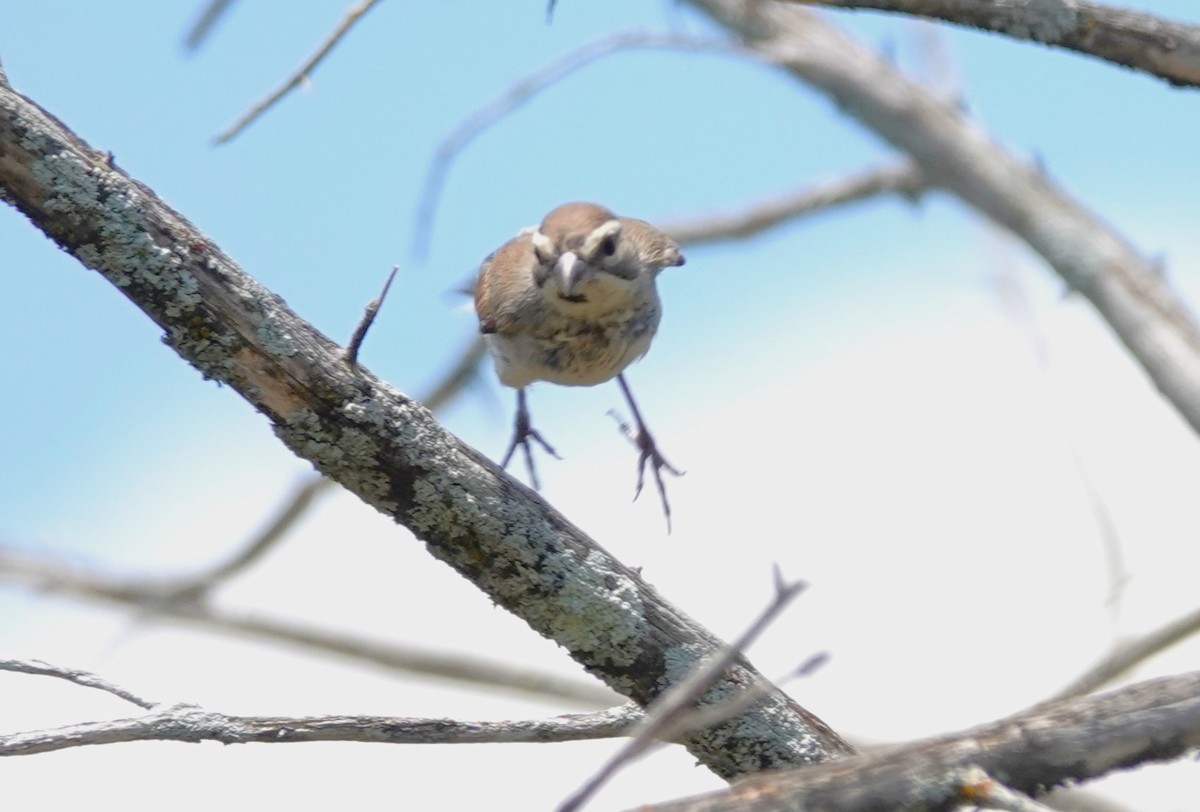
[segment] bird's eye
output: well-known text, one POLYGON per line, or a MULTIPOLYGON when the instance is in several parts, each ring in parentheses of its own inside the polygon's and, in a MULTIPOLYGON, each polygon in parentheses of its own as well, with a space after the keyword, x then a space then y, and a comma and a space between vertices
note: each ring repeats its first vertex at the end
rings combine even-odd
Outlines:
POLYGON ((601 243, 600 248, 603 255, 610 257, 614 255, 616 251, 616 240, 615 236, 607 236, 601 243))

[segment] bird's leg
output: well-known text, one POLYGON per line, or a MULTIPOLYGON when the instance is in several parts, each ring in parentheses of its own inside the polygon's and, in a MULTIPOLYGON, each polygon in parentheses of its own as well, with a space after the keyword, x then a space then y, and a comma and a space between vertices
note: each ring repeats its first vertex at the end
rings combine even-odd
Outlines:
POLYGON ((626 431, 639 449, 638 474, 634 499, 638 499, 644 484, 644 473, 647 462, 652 466, 652 470, 660 496, 669 532, 670 528, 671 511, 661 473, 663 469, 675 476, 682 476, 684 472, 672 466, 660 453, 653 438, 645 424, 627 383, 622 373, 617 375, 617 380, 627 401, 636 425, 632 432, 626 431))
POLYGON ((523 387, 517 391, 517 409, 513 436, 502 462, 502 468, 506 468, 518 445, 522 446, 531 483, 535 490, 540 489, 529 441, 531 439, 537 442, 551 455, 556 458, 561 459, 552 446, 531 426, 529 414, 526 403, 525 391, 523 387))

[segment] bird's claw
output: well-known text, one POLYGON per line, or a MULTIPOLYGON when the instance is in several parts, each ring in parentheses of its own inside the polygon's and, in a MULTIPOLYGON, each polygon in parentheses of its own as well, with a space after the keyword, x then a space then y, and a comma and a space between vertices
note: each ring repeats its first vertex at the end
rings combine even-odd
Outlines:
POLYGON ((522 401, 518 409, 512 438, 501 463, 502 469, 506 469, 518 445, 522 447, 532 487, 536 490, 540 490, 540 484, 537 475, 529 440, 533 440, 552 456, 557 459, 561 459, 560 455, 553 448, 530 423, 528 413, 522 401))
POLYGON ((676 477, 683 476, 686 472, 671 465, 659 451, 651 434, 642 426, 635 428, 626 423, 613 409, 608 413, 617 420, 620 429, 639 449, 638 473, 633 500, 637 501, 643 489, 645 470, 650 464, 660 498, 669 533, 671 528, 671 510, 661 472, 665 469, 669 473, 676 477))

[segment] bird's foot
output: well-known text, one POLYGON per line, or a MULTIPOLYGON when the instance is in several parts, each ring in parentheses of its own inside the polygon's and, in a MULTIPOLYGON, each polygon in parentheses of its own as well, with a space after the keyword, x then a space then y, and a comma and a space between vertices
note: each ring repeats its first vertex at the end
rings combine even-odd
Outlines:
POLYGON ((520 446, 523 450, 531 485, 536 490, 540 490, 540 484, 536 472, 530 441, 534 441, 553 457, 557 459, 562 459, 552 446, 532 427, 522 392, 519 397, 513 436, 501 463, 502 468, 506 469, 517 447, 520 446))
POLYGON ((617 421, 621 431, 639 449, 638 474, 634 497, 635 502, 643 490, 645 471, 649 463, 659 493, 663 511, 669 533, 671 528, 671 510, 662 476, 663 469, 675 477, 683 476, 686 472, 672 466, 659 451, 653 437, 641 421, 634 427, 623 421, 614 409, 608 413, 617 421))

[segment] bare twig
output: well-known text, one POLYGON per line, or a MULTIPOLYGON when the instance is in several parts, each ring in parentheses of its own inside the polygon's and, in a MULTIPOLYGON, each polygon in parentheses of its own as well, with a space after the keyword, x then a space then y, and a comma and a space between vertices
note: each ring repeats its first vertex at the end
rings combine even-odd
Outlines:
MULTIPOLYGON (((755 621, 733 643, 697 664, 694 670, 647 708, 645 718, 632 734, 633 738, 623 746, 574 794, 559 807, 559 812, 572 812, 580 808, 623 767, 643 754, 657 742, 674 741, 678 736, 694 727, 696 719, 692 712, 693 706, 704 699, 709 703, 731 700, 724 696, 707 696, 722 674, 807 586, 804 581, 786 583, 777 567, 774 572, 775 592, 771 601, 755 621)), ((752 691, 753 684, 745 688, 752 691)))
POLYGON ((854 175, 821 184, 805 187, 795 192, 756 203, 738 212, 668 221, 658 226, 682 245, 695 245, 750 237, 790 220, 885 194, 894 193, 914 200, 929 187, 923 172, 909 162, 870 169, 854 175))
POLYGON ((308 475, 296 484, 267 526, 237 553, 224 562, 205 572, 175 580, 148 580, 127 583, 126 589, 131 592, 145 592, 144 600, 149 601, 157 594, 156 600, 179 601, 195 601, 214 588, 258 561, 277 543, 284 538, 307 514, 318 498, 331 490, 334 483, 324 477, 308 475))
POLYGON ((364 637, 255 613, 249 614, 200 603, 163 601, 157 587, 143 594, 125 580, 108 578, 101 574, 73 567, 55 559, 0 548, 0 579, 30 584, 35 588, 64 593, 75 598, 101 602, 138 610, 140 615, 189 623, 211 631, 247 636, 270 643, 298 647, 325 656, 333 656, 399 673, 448 680, 486 689, 515 691, 533 698, 563 700, 586 707, 605 707, 617 700, 617 695, 597 684, 569 678, 478 656, 458 654, 364 637))
POLYGON ((1162 651, 1200 632, 1200 609, 1195 609, 1151 632, 1119 643, 1114 650, 1052 697, 1052 701, 1073 697, 1093 692, 1126 674, 1136 666, 1162 651))
POLYGON ((481 335, 476 332, 467 346, 460 352, 459 357, 430 392, 420 399, 427 409, 435 413, 474 380, 478 380, 480 364, 487 354, 486 345, 481 335))
POLYGON ((369 302, 360 321, 354 331, 344 353, 345 362, 351 366, 356 366, 358 362, 358 354, 366 334, 372 325, 380 308, 388 293, 399 267, 394 265, 389 274, 378 297, 369 302))
POLYGON ((592 713, 560 716, 543 720, 465 722, 447 719, 367 716, 278 717, 236 716, 208 711, 189 703, 160 707, 138 717, 79 724, 52 729, 0 735, 0 757, 38 754, 76 747, 140 741, 217 742, 227 744, 321 742, 337 741, 400 744, 539 743, 589 740, 622 736, 642 716, 639 707, 627 705, 592 713))
POLYGON ((258 561, 303 518, 319 496, 329 490, 333 483, 321 476, 310 476, 303 479, 287 497, 275 517, 239 551, 222 563, 194 574, 171 577, 116 577, 56 566, 49 558, 41 562, 12 550, 0 549, 0 574, 34 575, 38 579, 44 578, 49 587, 98 595, 134 606, 156 609, 165 604, 198 602, 210 591, 258 561))
POLYGON ((1169 20, 1143 12, 1107 6, 1087 0, 1047 3, 1034 0, 882 0, 790 0, 799 3, 849 9, 872 9, 927 17, 1071 50, 1157 76, 1176 86, 1200 87, 1200 26, 1169 20))
POLYGON ((690 708, 686 716, 680 719, 679 726, 681 730, 692 730, 705 728, 736 715, 794 679, 808 677, 821 668, 829 659, 828 652, 820 652, 811 656, 790 672, 770 682, 762 680, 729 698, 713 704, 690 708))
POLYGON ((594 61, 623 50, 645 48, 728 51, 730 46, 722 41, 667 33, 643 32, 623 32, 594 41, 519 79, 505 92, 474 112, 440 143, 430 164, 422 190, 414 235, 414 257, 423 258, 428 254, 437 206, 450 166, 461 151, 483 132, 547 88, 594 61))
POLYGON ((1108 579, 1108 588, 1105 603, 1109 609, 1114 625, 1119 619, 1122 595, 1131 578, 1125 563, 1120 534, 1107 502, 1090 475, 1084 462, 1075 446, 1071 444, 1070 451, 1073 462, 1089 503, 1100 537, 1103 548, 1108 579))
POLYGON ((273 92, 252 107, 232 125, 214 138, 214 144, 224 144, 236 137, 245 129, 271 107, 291 91, 305 82, 320 63, 360 19, 381 0, 362 0, 352 7, 336 28, 325 39, 314 54, 286 81, 273 92))
MULTIPOLYGON (((987 251, 995 268, 993 285, 1007 313, 1029 337, 1035 359, 1044 373, 1050 373, 1049 363, 1050 346, 1043 331, 1038 324, 1036 314, 1014 265, 1009 248, 1010 236, 983 220, 984 236, 991 239, 987 251)), ((1124 561, 1120 535, 1103 494, 1093 481, 1085 463, 1074 443, 1067 441, 1065 446, 1070 456, 1092 512, 1103 548, 1108 578, 1108 593, 1105 600, 1115 625, 1119 615, 1122 592, 1131 578, 1124 561)), ((1045 409, 1047 414, 1054 416, 1058 431, 1065 436, 1070 433, 1068 424, 1058 418, 1060 409, 1045 409)))
POLYGON ((892 746, 822 764, 750 777, 723 791, 641 808, 645 812, 777 812, 788 810, 832 810, 858 812, 869 810, 949 810, 958 808, 974 777, 1002 775, 1005 787, 1014 793, 1039 794, 1051 787, 1091 779, 1139 764, 1178 759, 1200 746, 1200 672, 1139 683, 1107 694, 1082 697, 1032 709, 979 728, 904 745, 892 746))
POLYGON ((188 51, 195 51, 207 38, 215 26, 226 13, 232 7, 234 0, 209 0, 199 17, 189 30, 185 40, 185 46, 188 51))
POLYGON ((0 659, 0 670, 39 676, 49 676, 66 680, 75 684, 104 691, 147 710, 153 709, 159 704, 146 699, 106 680, 93 673, 77 669, 69 669, 36 660, 0 659))

